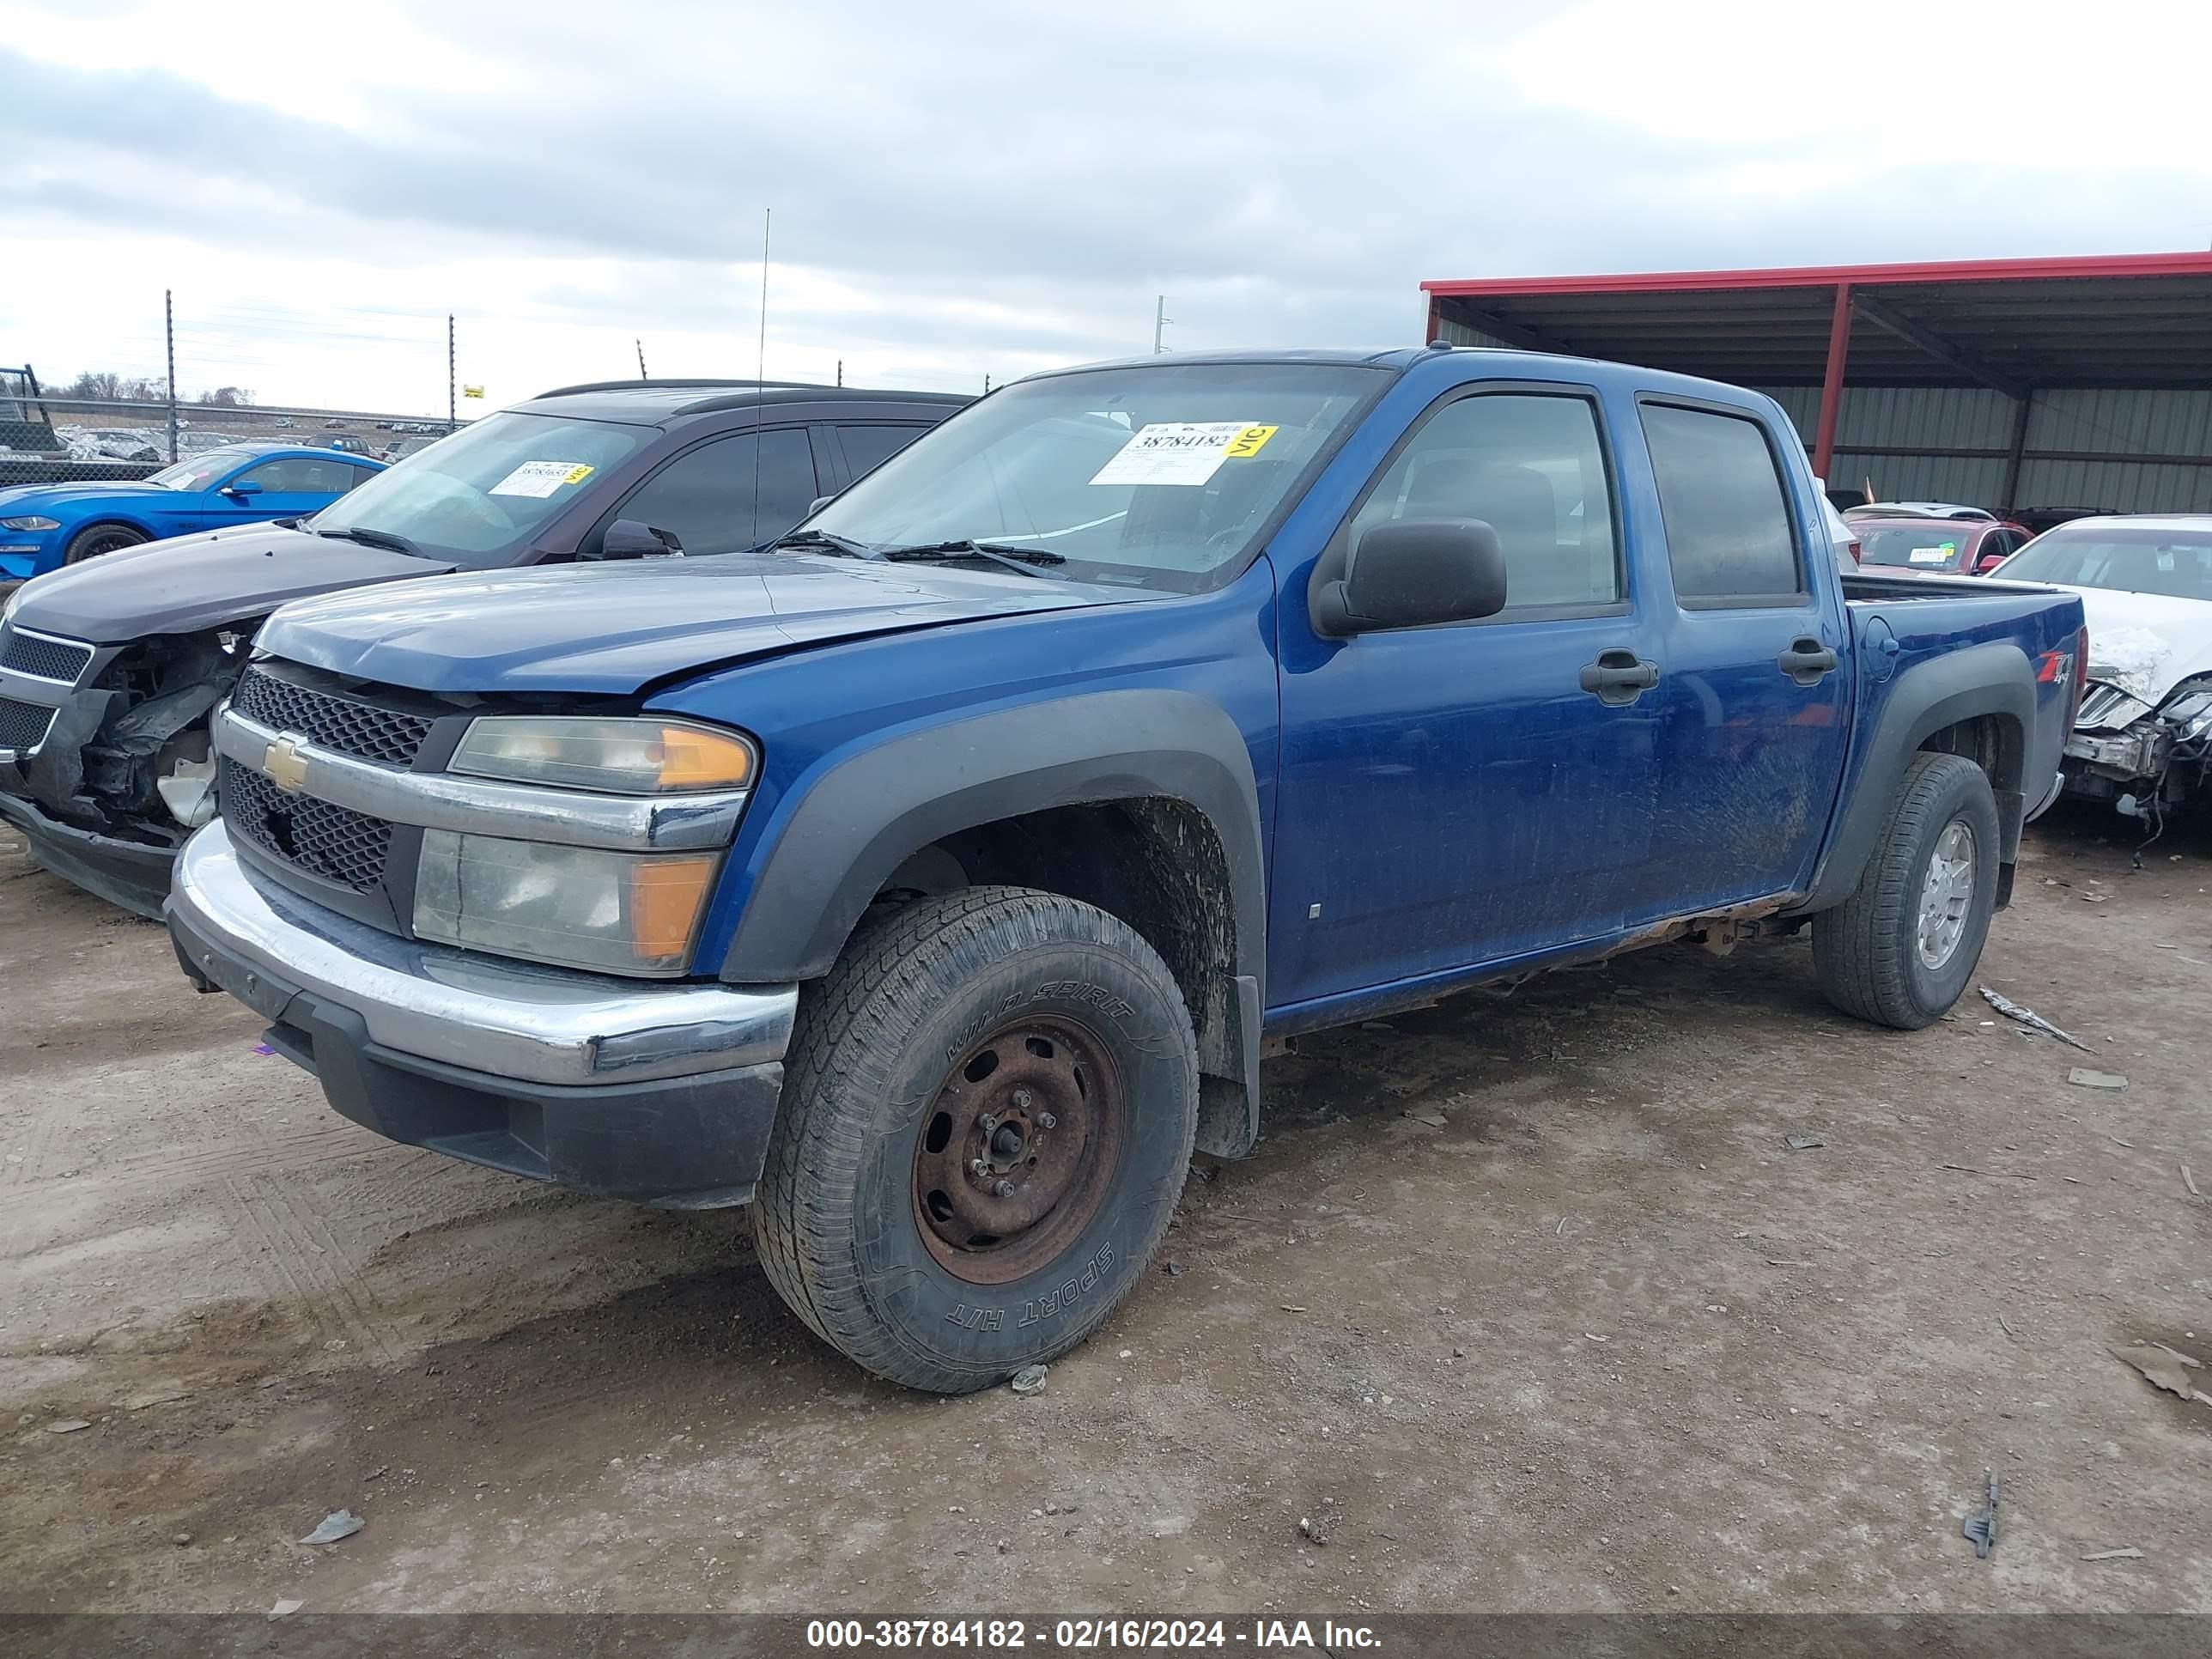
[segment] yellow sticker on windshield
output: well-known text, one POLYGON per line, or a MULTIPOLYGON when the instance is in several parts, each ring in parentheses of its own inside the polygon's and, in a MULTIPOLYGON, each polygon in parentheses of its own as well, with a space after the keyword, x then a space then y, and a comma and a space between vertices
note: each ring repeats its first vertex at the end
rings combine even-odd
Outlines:
POLYGON ((564 485, 574 485, 582 483, 595 469, 592 465, 578 464, 568 469, 562 479, 564 485))
POLYGON ((1243 459, 1256 455, 1279 429, 1277 425, 1252 425, 1247 427, 1231 441, 1224 453, 1224 459, 1243 459))

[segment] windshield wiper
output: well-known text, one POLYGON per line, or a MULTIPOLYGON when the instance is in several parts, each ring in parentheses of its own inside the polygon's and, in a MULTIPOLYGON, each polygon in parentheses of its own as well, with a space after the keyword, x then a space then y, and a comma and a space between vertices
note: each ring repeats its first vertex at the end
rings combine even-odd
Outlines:
POLYGON ((951 560, 977 557, 1027 576, 1041 576, 1045 573, 1036 567, 1065 565, 1065 556, 1046 550, 994 542, 963 538, 927 544, 884 549, 879 556, 889 561, 951 560))
POLYGON ((318 528, 313 532, 320 537, 350 540, 359 544, 397 551, 416 557, 428 557, 418 545, 406 538, 392 532, 349 526, 340 529, 318 528))
POLYGON ((880 550, 866 544, 828 532, 811 528, 793 532, 767 544, 766 551, 788 547, 804 547, 871 561, 880 560, 884 556, 880 550))

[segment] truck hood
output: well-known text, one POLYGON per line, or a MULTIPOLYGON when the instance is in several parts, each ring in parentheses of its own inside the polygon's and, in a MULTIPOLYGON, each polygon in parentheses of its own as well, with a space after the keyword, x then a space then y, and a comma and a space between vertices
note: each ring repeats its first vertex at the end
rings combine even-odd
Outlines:
POLYGON ((271 653, 337 673, 430 691, 557 691, 624 695, 672 675, 815 644, 971 620, 1146 600, 1151 592, 951 566, 776 553, 726 555, 458 574, 410 586, 404 592, 354 592, 287 606, 264 628, 258 644, 271 653))
POLYGON ((2212 672, 2212 602, 2100 588, 2069 587, 2082 599, 2089 640, 2089 678, 2113 685, 2154 708, 2182 680, 2212 672))
POLYGON ((144 544, 33 578, 24 585, 15 619, 21 627, 95 643, 117 643, 158 634, 185 633, 255 621, 289 599, 452 570, 451 564, 262 523, 144 544))

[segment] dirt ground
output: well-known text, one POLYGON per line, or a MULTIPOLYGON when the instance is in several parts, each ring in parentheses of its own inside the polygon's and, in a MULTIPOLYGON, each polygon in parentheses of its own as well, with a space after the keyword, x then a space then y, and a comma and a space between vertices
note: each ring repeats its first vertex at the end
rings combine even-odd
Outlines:
POLYGON ((2094 1057, 2015 1030, 1975 999, 1923 1034, 1875 1031, 1826 1008, 1802 943, 1712 956, 1675 947, 1315 1039, 1267 1068, 1268 1133, 1255 1157, 1193 1182, 1158 1268, 1097 1340, 1054 1367, 1045 1394, 924 1399, 870 1379, 812 1340, 765 1285, 738 1214, 674 1215, 577 1199, 386 1143, 331 1115, 307 1076, 261 1053, 246 1010, 188 989, 161 934, 38 872, 0 843, 0 1610, 365 1610, 1182 1611, 2212 1610, 2212 1407, 2159 1392, 2109 1350, 2148 1339, 2212 1361, 2212 835, 2168 836, 2134 872, 2112 819, 2090 814, 2032 830, 2015 908, 1998 919, 1981 978, 2085 1039, 2094 1057), (2003 1533, 1986 1562, 1960 1535, 1990 1468, 2003 1480, 2003 1533), (294 1541, 342 1506, 367 1526, 330 1549, 294 1541), (2069 1085, 2076 1065, 2125 1073, 2124 1092, 2069 1085))

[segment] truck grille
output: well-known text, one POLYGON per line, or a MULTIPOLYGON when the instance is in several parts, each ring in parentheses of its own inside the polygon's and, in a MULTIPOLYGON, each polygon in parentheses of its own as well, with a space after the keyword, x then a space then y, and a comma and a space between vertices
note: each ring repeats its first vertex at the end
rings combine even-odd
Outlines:
POLYGON ((49 639, 11 630, 0 651, 0 667, 73 685, 94 654, 91 647, 64 641, 49 639))
POLYGON ((58 712, 52 708, 0 697, 0 750, 27 752, 42 744, 58 712))
POLYGON ((238 714, 277 730, 296 732, 325 747, 368 760, 402 767, 412 764, 433 724, 430 718, 301 686, 250 667, 240 682, 231 704, 238 714))
POLYGON ((231 832, 289 866, 362 893, 375 890, 382 878, 392 830, 391 823, 312 797, 284 793, 257 773, 225 758, 221 766, 219 786, 222 816, 231 832))
POLYGON ((2084 695, 2075 721, 2077 727, 2093 729, 2117 723, 2128 713, 2142 708, 2142 702, 2116 685, 2093 682, 2084 695))

